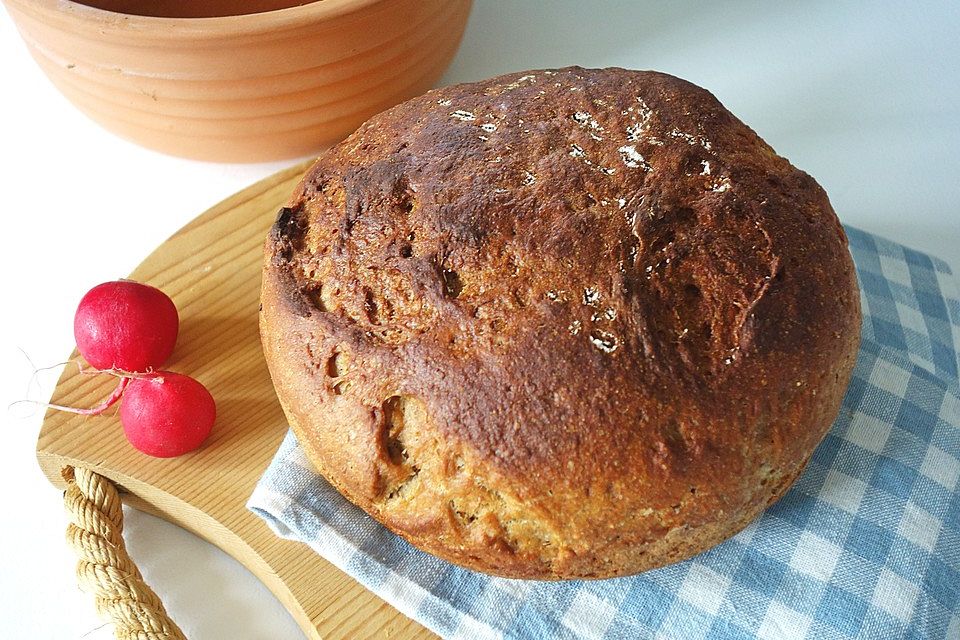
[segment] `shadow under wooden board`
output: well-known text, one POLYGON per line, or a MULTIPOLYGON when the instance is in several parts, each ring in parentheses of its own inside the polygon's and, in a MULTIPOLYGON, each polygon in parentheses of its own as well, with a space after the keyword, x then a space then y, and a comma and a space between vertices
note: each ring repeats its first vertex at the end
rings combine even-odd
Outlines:
MULTIPOLYGON (((48 410, 37 445, 39 464, 53 485, 64 487, 61 471, 66 466, 86 467, 114 481, 129 505, 170 521, 208 540, 239 560, 273 591, 310 638, 434 638, 433 634, 401 614, 302 544, 277 538, 260 519, 246 509, 245 502, 276 451, 287 429, 261 351, 258 332, 258 314, 262 245, 270 226, 307 167, 306 162, 278 173, 234 195, 196 218, 157 248, 129 277, 161 288, 176 302, 182 323, 175 352, 165 368, 195 376, 209 388, 217 401, 218 417, 211 437, 199 451, 177 458, 161 460, 138 453, 125 441, 115 410, 94 418, 48 410)), ((50 401, 73 406, 93 406, 110 394, 116 380, 112 377, 83 375, 68 365, 50 401)))

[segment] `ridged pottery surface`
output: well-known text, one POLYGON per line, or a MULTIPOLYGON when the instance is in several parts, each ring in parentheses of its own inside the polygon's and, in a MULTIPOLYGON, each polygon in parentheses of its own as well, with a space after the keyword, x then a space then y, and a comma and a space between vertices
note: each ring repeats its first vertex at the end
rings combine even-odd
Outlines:
POLYGON ((108 11, 63 0, 4 0, 33 57, 62 93, 89 116, 108 129, 135 142, 171 154, 212 161, 253 162, 308 155, 339 140, 372 115, 427 90, 440 77, 458 47, 473 0, 324 0, 262 13, 197 18, 145 16, 108 11))

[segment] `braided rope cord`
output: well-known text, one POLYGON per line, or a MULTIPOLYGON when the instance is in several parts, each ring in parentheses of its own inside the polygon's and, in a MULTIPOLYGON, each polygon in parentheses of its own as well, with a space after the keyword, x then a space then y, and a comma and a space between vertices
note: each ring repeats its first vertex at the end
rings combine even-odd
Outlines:
POLYGON ((123 521, 122 504, 118 491, 111 481, 87 469, 68 467, 62 472, 67 485, 64 495, 64 505, 70 519, 66 534, 67 541, 78 556, 77 577, 81 589, 94 595, 97 613, 114 623, 115 637, 119 640, 186 640, 182 632, 167 614, 158 596, 143 580, 138 569, 126 550, 122 534, 123 521))

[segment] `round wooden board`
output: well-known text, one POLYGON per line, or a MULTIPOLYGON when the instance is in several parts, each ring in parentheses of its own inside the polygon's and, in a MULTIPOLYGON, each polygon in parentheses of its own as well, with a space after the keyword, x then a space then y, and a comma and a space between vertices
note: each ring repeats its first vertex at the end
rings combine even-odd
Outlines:
MULTIPOLYGON (((308 165, 302 164, 278 173, 246 189, 205 212, 163 243, 131 274, 131 278, 158 286, 172 297, 180 312, 181 326, 177 346, 167 368, 194 376, 206 385, 217 400, 218 418, 211 437, 199 451, 177 458, 161 460, 138 453, 124 440, 115 411, 95 418, 48 410, 37 443, 38 460, 46 476, 58 487, 64 486, 60 471, 67 466, 87 467, 115 482, 130 505, 169 520, 206 539, 238 559, 272 590, 311 638, 432 638, 433 634, 395 610, 302 544, 277 538, 262 521, 246 509, 245 503, 288 429, 262 356, 258 333, 258 314, 262 245, 268 229, 308 165)), ((109 394, 116 381, 112 377, 83 375, 68 365, 50 402, 75 406, 93 406, 109 394)))

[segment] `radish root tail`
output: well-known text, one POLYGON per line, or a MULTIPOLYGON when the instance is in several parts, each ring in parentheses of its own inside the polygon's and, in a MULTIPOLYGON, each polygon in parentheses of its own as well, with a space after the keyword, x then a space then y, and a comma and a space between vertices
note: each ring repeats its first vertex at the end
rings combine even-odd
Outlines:
POLYGON ((28 403, 47 408, 82 415, 100 415, 108 409, 119 400, 130 381, 130 377, 120 377, 118 384, 110 395, 100 404, 91 408, 79 408, 30 400, 23 400, 13 403, 13 405, 20 403, 28 403))

